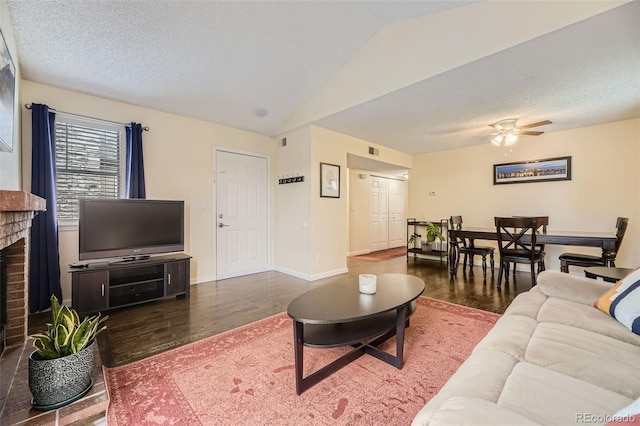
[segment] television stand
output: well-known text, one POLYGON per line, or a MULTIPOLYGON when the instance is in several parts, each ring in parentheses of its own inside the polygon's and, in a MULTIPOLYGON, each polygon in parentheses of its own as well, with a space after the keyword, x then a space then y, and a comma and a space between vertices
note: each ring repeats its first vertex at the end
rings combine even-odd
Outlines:
POLYGON ((155 256, 142 260, 137 259, 116 261, 100 263, 92 263, 83 269, 72 268, 68 271, 72 274, 72 307, 81 314, 87 314, 172 297, 189 298, 190 284, 190 256, 183 253, 155 256))

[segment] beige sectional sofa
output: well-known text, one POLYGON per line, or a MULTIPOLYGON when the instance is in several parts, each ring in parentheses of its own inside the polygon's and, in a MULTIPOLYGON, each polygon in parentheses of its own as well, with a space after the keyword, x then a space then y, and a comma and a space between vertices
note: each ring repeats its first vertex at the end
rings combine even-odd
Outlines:
POLYGON ((611 416, 640 397, 640 336, 632 332, 613 318, 590 305, 612 286, 603 282, 554 271, 545 271, 538 276, 538 285, 528 292, 518 295, 495 326, 475 348, 472 354, 444 386, 415 417, 412 425, 541 425, 602 424, 615 420, 611 416))

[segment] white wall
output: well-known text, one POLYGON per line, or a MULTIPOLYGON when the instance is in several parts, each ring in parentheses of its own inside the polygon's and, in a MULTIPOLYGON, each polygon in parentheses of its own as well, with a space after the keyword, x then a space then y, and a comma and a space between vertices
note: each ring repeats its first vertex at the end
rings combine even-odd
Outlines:
POLYGON ((13 142, 13 152, 0 151, 0 189, 9 190, 22 190, 21 173, 20 118, 19 97, 20 99, 20 71, 18 61, 18 56, 14 38, 14 30, 10 20, 8 6, 6 0, 0 0, 0 26, 15 68, 16 78, 15 82, 14 107, 13 142))
MULTIPOLYGON (((414 157, 414 167, 410 172, 409 215, 422 219, 446 218, 452 215, 462 215, 466 227, 494 227, 493 216, 528 215, 550 215, 549 229, 573 231, 614 231, 617 216, 630 217, 629 227, 616 262, 617 266, 632 267, 640 265, 640 161, 640 118, 560 132, 548 133, 535 137, 521 137, 506 157, 504 148, 497 148, 488 143, 467 148, 430 153, 414 157), (493 164, 549 158, 572 155, 572 181, 564 181, 516 184, 510 185, 493 185, 493 164), (435 191, 437 196, 428 196, 429 191, 435 191)), ((547 269, 559 269, 558 255, 565 251, 599 254, 599 249, 574 247, 547 246, 547 269)))
MULTIPOLYGON (((24 159, 23 165, 25 188, 30 188, 31 124, 31 113, 23 107, 24 103, 43 103, 56 110, 125 123, 134 121, 150 127, 150 132, 143 132, 143 140, 147 199, 176 199, 185 201, 185 252, 193 256, 191 267, 192 282, 201 282, 211 280, 215 277, 214 205, 215 201, 213 182, 213 147, 225 147, 272 156, 275 148, 275 140, 263 135, 175 115, 23 80, 21 98, 23 121, 22 127, 24 159)), ((60 251, 62 271, 61 279, 64 299, 70 299, 70 276, 66 272, 66 265, 77 260, 78 253, 77 230, 60 231, 60 251)))

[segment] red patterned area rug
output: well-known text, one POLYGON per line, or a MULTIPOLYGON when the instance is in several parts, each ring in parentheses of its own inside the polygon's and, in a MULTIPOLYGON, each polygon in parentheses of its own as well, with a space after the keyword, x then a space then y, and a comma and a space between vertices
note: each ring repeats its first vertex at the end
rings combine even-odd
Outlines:
MULTIPOLYGON (((143 425, 408 425, 420 409, 443 385, 469 355, 476 344, 492 327, 500 315, 424 297, 420 297, 406 333, 404 365, 402 371, 368 355, 363 356, 299 396, 295 392, 294 358, 292 320, 284 313, 130 364, 105 370, 111 402, 107 414, 107 422, 110 426, 143 425)), ((326 349, 304 348, 305 376, 345 352, 346 348, 326 349)), ((391 354, 395 352, 394 338, 383 344, 391 354)))
POLYGON ((366 254, 355 256, 351 256, 351 258, 361 260, 376 262, 404 256, 406 256, 407 252, 406 246, 377 251, 366 254))

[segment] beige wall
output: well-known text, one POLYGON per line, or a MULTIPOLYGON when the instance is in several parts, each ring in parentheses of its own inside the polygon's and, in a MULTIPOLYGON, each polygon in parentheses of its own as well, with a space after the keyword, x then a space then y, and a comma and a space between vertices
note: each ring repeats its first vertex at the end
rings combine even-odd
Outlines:
MULTIPOLYGON (((399 180, 398 176, 352 168, 348 170, 349 229, 348 250, 349 256, 357 255, 371 252, 371 175, 399 180), (360 175, 366 176, 362 179, 360 175)), ((407 190, 409 181, 404 181, 405 185, 405 201, 404 205, 405 219, 408 208, 408 192, 407 190)))
MULTIPOLYGON (((270 157, 274 155, 275 141, 271 138, 254 133, 175 115, 23 80, 22 84, 21 103, 45 103, 56 110, 125 123, 135 121, 149 127, 151 131, 143 133, 143 138, 147 199, 176 199, 185 201, 185 252, 193 256, 191 271, 192 282, 211 281, 215 276, 215 244, 213 227, 215 207, 215 197, 213 183, 213 147, 226 147, 238 150, 259 153, 270 157)), ((63 274, 61 278, 64 298, 70 299, 70 277, 66 272, 66 265, 77 260, 78 252, 77 231, 73 229, 60 231, 60 254, 63 274)), ((25 159, 23 168, 26 186, 30 172, 29 158, 31 154, 31 113, 23 107, 23 142, 25 159)))
POLYGON ((286 134, 287 145, 283 147, 280 138, 275 152, 274 171, 274 210, 273 219, 274 226, 273 251, 273 265, 276 270, 305 279, 310 279, 311 251, 311 196, 312 192, 311 181, 311 140, 310 129, 308 126, 286 134), (304 182, 279 185, 276 179, 293 176, 304 176, 304 182))
MULTIPOLYGON (((573 231, 613 231, 617 216, 630 217, 630 223, 616 263, 620 266, 633 267, 640 265, 640 161, 640 118, 560 132, 549 133, 536 137, 522 137, 505 156, 505 150, 488 143, 467 148, 430 153, 414 157, 414 167, 410 172, 409 215, 422 219, 438 219, 461 214, 466 226, 493 227, 493 216, 528 215, 550 215, 549 229, 573 231), (493 164, 558 157, 572 155, 572 181, 565 181, 502 185, 493 185, 493 164), (435 191, 437 196, 430 196, 429 191, 435 191)), ((547 269, 559 269, 558 255, 565 251, 599 254, 597 249, 575 247, 547 246, 547 269)))
POLYGON ((14 99, 15 103, 14 108, 13 145, 13 152, 0 151, 0 189, 9 190, 23 190, 21 179, 21 157, 20 134, 20 110, 19 106, 20 90, 20 71, 18 61, 18 57, 13 32, 13 27, 9 18, 9 12, 6 0, 0 1, 0 27, 15 67, 16 77, 16 83, 14 99))
POLYGON ((410 155, 329 130, 314 126, 305 126, 298 129, 279 136, 278 143, 282 137, 287 137, 287 146, 276 148, 275 161, 276 176, 300 172, 305 176, 305 182, 285 185, 276 185, 274 200, 274 269, 308 280, 313 280, 346 272, 346 258, 348 250, 349 222, 348 201, 350 192, 347 168, 347 153, 369 158, 368 147, 372 146, 379 149, 379 155, 375 159, 382 162, 398 165, 399 168, 410 168, 412 159, 410 155), (341 187, 340 198, 321 198, 319 193, 320 189, 320 162, 328 163, 340 166, 340 177, 341 187))
POLYGON ((372 157, 367 153, 370 146, 379 149, 379 155, 375 159, 382 162, 396 165, 400 168, 410 168, 412 164, 412 157, 407 154, 371 143, 367 141, 342 134, 318 127, 312 126, 312 198, 312 243, 313 273, 317 276, 346 271, 346 255, 350 250, 348 245, 350 232, 349 223, 349 202, 351 195, 350 180, 347 173, 347 154, 354 154, 363 157, 372 157), (341 166, 341 197, 337 199, 319 197, 320 177, 319 162, 335 164, 341 166))
MULTIPOLYGON (((410 169, 407 216, 423 219, 437 219, 461 213, 469 226, 491 226, 493 216, 523 214, 550 215, 550 229, 575 230, 610 230, 619 214, 631 218, 627 236, 619 257, 619 265, 634 266, 639 264, 638 232, 640 220, 640 119, 615 123, 521 139, 506 158, 503 151, 488 144, 462 149, 412 156, 342 134, 314 126, 307 126, 287 134, 287 147, 279 147, 280 140, 240 130, 113 101, 23 80, 21 84, 20 106, 31 102, 44 103, 58 110, 122 122, 137 121, 152 129, 144 134, 145 159, 148 198, 186 200, 186 252, 194 256, 192 275, 194 283, 212 280, 215 276, 213 157, 214 146, 264 154, 272 158, 271 265, 274 269, 312 280, 346 271, 346 255, 363 245, 364 233, 350 242, 350 198, 359 205, 364 202, 347 170, 347 153, 368 157, 368 146, 375 146, 381 151, 376 160, 410 169), (492 185, 492 165, 498 163, 563 156, 573 156, 573 181, 496 186, 492 185), (337 199, 319 198, 319 162, 341 165, 341 197, 337 199), (277 177, 294 174, 305 175, 305 183, 277 185, 277 177), (428 196, 429 191, 435 191, 437 196, 428 196)), ((22 107, 23 164, 24 187, 29 188, 31 123, 30 112, 22 107)), ((77 260, 77 231, 64 229, 60 234, 63 271, 69 263, 77 260)), ((548 266, 557 270, 557 256, 564 248, 548 247, 548 266)), ((63 272, 62 282, 65 300, 70 298, 70 277, 63 272)))
POLYGON ((348 255, 356 255, 370 252, 371 244, 371 180, 369 171, 353 168, 348 170, 348 204, 348 214, 349 218, 348 227, 349 230, 348 249, 348 255), (359 178, 361 174, 367 176, 363 179, 359 178))

